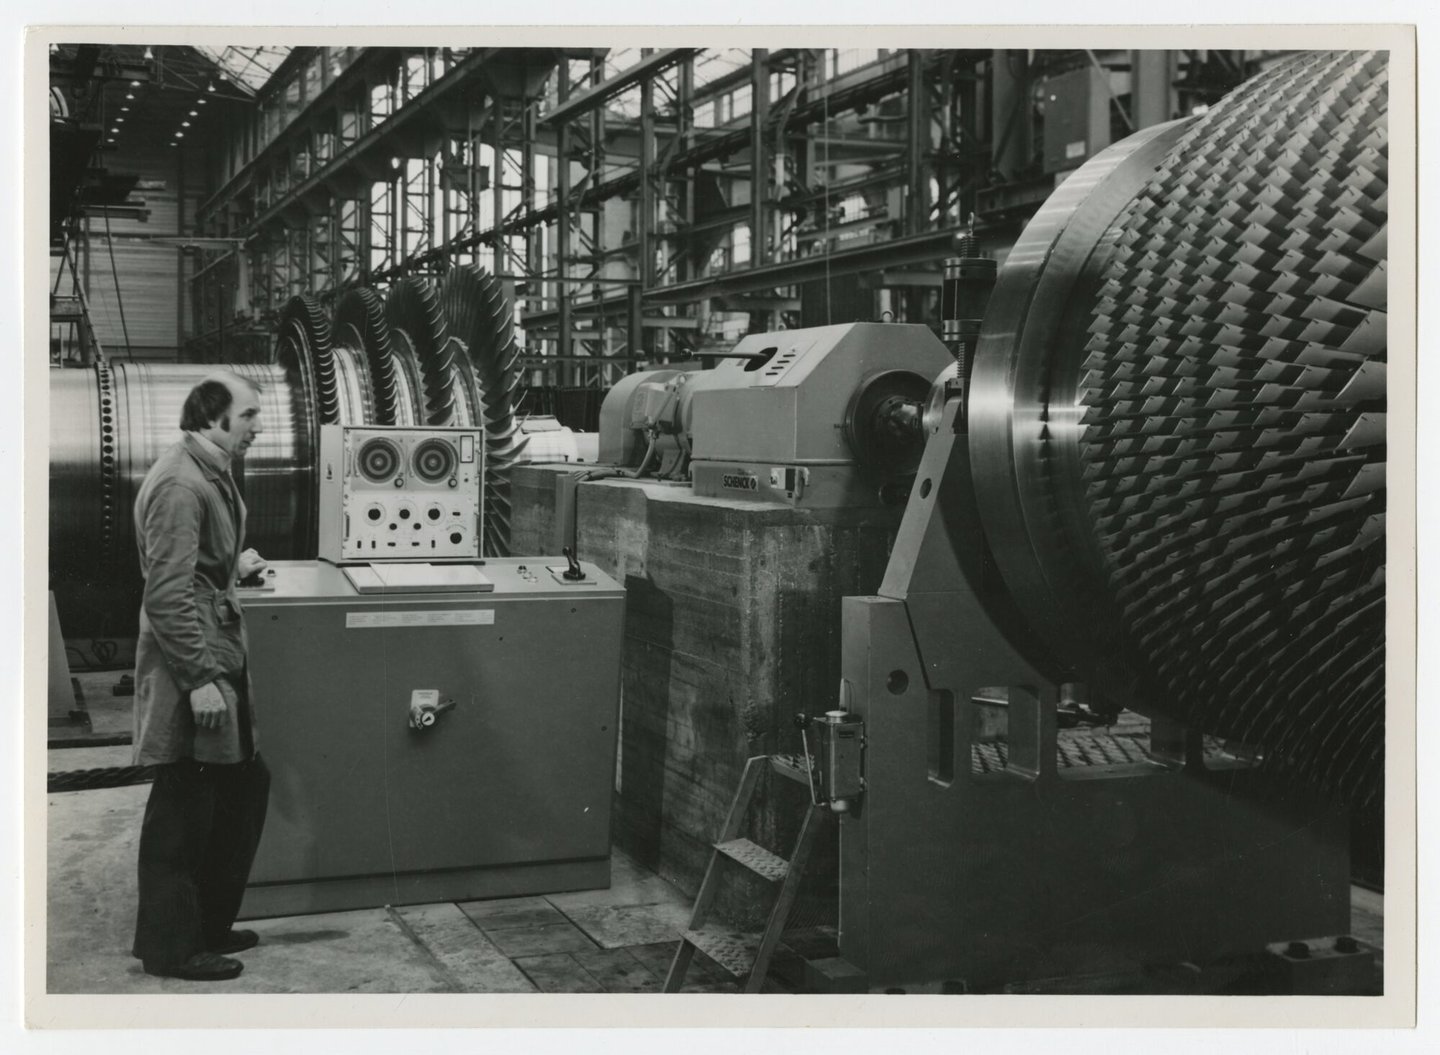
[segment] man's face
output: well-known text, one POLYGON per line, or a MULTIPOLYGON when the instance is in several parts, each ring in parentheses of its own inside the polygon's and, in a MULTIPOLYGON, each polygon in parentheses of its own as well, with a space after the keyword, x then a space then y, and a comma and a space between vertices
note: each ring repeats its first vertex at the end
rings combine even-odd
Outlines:
POLYGON ((231 385, 232 402, 230 407, 212 427, 211 438, 233 458, 243 456, 251 445, 255 437, 263 431, 260 421, 260 405, 256 393, 246 385, 231 385))

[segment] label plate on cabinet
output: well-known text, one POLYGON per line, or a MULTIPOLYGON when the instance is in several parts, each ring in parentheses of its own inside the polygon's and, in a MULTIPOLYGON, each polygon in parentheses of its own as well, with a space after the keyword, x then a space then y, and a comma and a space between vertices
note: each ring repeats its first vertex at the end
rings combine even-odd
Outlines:
POLYGON ((471 609, 467 610, 431 610, 392 612, 346 612, 346 629, 370 628, 494 625, 496 612, 492 609, 471 609))

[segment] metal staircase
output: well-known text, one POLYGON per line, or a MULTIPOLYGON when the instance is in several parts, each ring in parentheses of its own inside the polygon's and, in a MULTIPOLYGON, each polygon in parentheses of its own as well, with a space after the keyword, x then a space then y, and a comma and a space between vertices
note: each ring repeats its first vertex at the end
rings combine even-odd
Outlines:
POLYGON ((788 861, 740 835, 762 772, 767 765, 776 773, 810 787, 810 774, 792 759, 762 755, 748 759, 738 788, 704 874, 689 923, 664 982, 663 992, 679 992, 696 951, 700 952, 737 981, 745 993, 760 993, 769 967, 777 952, 786 951, 782 938, 787 919, 797 897, 807 861, 823 822, 830 811, 827 802, 811 799, 788 861), (741 932, 707 923, 725 874, 738 866, 779 887, 764 929, 758 933, 741 932))

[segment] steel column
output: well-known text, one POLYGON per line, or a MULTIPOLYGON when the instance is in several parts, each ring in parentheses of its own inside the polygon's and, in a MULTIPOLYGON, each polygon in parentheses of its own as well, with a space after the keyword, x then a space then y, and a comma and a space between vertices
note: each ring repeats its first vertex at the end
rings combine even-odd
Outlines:
POLYGON ((768 231, 766 203, 769 174, 765 162, 766 157, 764 129, 769 107, 769 69, 767 49, 754 49, 752 56, 751 82, 752 87, 750 133, 751 159, 751 264, 756 267, 769 261, 768 231))
MULTIPOLYGON (((587 187, 599 182, 603 178, 605 166, 605 111, 603 106, 595 106, 589 113, 590 130, 585 182, 587 187)), ((604 211, 602 206, 591 213, 588 270, 591 275, 598 274, 603 266, 605 241, 604 232, 604 211)), ((606 325, 603 306, 597 322, 598 343, 593 342, 587 351, 598 359, 606 354, 606 325)), ((604 61, 596 55, 590 59, 589 84, 593 86, 604 82, 604 61)), ((598 364, 593 372, 593 381, 581 375, 580 384, 606 387, 607 368, 598 364)), ((590 296, 597 300, 602 299, 599 285, 591 287, 590 296)))
MULTIPOLYGON (((184 345, 184 311, 186 278, 185 273, 186 256, 183 248, 177 246, 176 251, 177 280, 176 299, 176 351, 184 345)), ((185 231, 185 198, 186 190, 185 177, 184 150, 180 149, 176 151, 177 185, 177 206, 176 235, 183 235, 185 231)))
MULTIPOLYGON (((636 276, 639 282, 638 290, 632 290, 631 305, 638 305, 638 297, 633 294, 649 289, 654 282, 654 256, 653 233, 655 214, 655 199, 653 177, 656 148, 655 139, 654 82, 648 76, 641 84, 640 141, 640 164, 642 175, 636 221, 637 249, 638 254, 636 276)), ((633 327, 634 311, 632 307, 631 355, 639 355, 644 349, 644 330, 633 327)))
MULTIPOLYGON (((678 147, 682 152, 691 149, 694 137, 694 66, 693 57, 688 57, 679 67, 677 85, 676 119, 678 147)), ((681 176, 683 221, 685 231, 693 226, 695 218, 694 170, 686 169, 681 176)), ((683 281, 691 277, 692 263, 689 247, 681 242, 675 250, 675 280, 683 281)))
POLYGON ((1171 119, 1174 115, 1175 52, 1163 50, 1137 50, 1131 52, 1131 112, 1136 129, 1148 127, 1171 119))
POLYGON ((905 214, 905 229, 908 234, 918 234, 925 229, 929 211, 926 159, 930 146, 930 109, 925 77, 926 52, 912 48, 908 53, 906 162, 908 189, 905 214))
POLYGON ((491 139, 491 165, 490 178, 492 197, 492 212, 495 222, 492 241, 492 272, 497 276, 506 274, 508 269, 504 257, 505 236, 502 221, 505 214, 503 198, 505 148, 504 144, 503 105, 501 98, 492 91, 490 95, 491 139))
POLYGON ((642 310, 641 291, 638 286, 632 286, 627 289, 627 322, 629 337, 629 355, 632 360, 640 356, 643 343, 644 324, 642 310))
MULTIPOLYGON (((521 212, 528 212, 534 209, 536 198, 535 156, 536 120, 536 101, 527 95, 521 97, 522 113, 521 119, 522 133, 521 164, 522 168, 521 187, 521 212)), ((533 231, 525 234, 525 244, 524 259, 527 276, 532 275, 543 268, 543 259, 538 247, 539 235, 533 231)))
MULTIPOLYGON (((555 274, 564 279, 571 254, 570 215, 571 182, 570 173, 571 130, 568 122, 560 122, 557 127, 557 169, 556 200, 558 224, 555 274)), ((569 361, 572 351, 572 328, 570 294, 565 281, 555 283, 558 316, 557 355, 566 363, 557 374, 562 384, 573 374, 574 366, 569 361)), ((569 61, 563 57, 557 65, 557 89, 559 101, 563 104, 569 96, 569 61)))
POLYGON ((992 51, 990 127, 993 167, 1004 180, 1013 180, 1028 168, 1033 134, 1029 89, 1030 85, 1028 52, 1021 50, 1000 50, 992 51))

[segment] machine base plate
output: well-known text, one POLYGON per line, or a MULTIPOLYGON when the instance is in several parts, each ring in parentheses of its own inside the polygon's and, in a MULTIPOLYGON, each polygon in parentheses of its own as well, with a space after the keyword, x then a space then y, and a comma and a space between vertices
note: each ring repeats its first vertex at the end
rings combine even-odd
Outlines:
POLYGON ((393 905, 514 897, 571 891, 609 888, 611 881, 609 856, 603 858, 426 872, 339 878, 253 885, 247 889, 238 918, 247 919, 299 915, 393 905))

